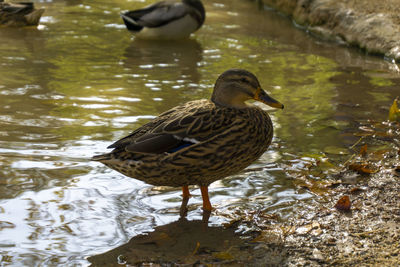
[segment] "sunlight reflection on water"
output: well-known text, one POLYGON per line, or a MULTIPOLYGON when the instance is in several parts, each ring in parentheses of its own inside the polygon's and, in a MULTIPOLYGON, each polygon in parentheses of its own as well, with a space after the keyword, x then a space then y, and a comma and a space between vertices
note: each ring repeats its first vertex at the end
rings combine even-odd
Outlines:
MULTIPOLYGON (((47 9, 38 29, 0 29, 0 96, 0 246, 4 264, 16 265, 88 264, 84 257, 109 250, 126 242, 133 236, 152 230, 157 226, 172 223, 178 219, 181 200, 180 188, 154 187, 127 177, 89 160, 93 156, 107 151, 106 147, 169 108, 193 99, 208 98, 218 74, 231 67, 245 68, 254 72, 265 89, 285 104, 285 110, 270 113, 275 126, 275 136, 271 149, 246 170, 236 175, 210 185, 211 201, 216 209, 210 219, 210 225, 219 226, 238 216, 238 211, 264 211, 287 218, 313 197, 310 193, 293 185, 293 178, 287 170, 303 170, 313 156, 320 155, 326 146, 349 146, 355 138, 347 135, 356 126, 355 121, 368 119, 373 112, 376 120, 386 119, 385 104, 398 93, 398 78, 392 65, 378 58, 368 57, 343 47, 317 41, 291 25, 287 19, 270 11, 258 11, 255 4, 245 1, 213 3, 205 0, 208 12, 206 24, 191 40, 162 44, 135 40, 122 23, 118 14, 122 10, 137 8, 152 1, 120 1, 109 3, 94 1, 84 5, 77 1, 38 2, 47 9)), ((198 187, 191 187, 188 220, 202 219, 201 196, 198 187)))

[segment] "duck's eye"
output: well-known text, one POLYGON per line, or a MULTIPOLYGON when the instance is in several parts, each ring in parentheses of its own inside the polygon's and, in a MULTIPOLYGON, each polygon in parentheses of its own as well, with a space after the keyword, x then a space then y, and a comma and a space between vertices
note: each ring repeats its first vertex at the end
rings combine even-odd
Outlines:
POLYGON ((241 80, 240 78, 241 82, 246 83, 248 83, 248 80, 245 78, 241 78, 241 80))

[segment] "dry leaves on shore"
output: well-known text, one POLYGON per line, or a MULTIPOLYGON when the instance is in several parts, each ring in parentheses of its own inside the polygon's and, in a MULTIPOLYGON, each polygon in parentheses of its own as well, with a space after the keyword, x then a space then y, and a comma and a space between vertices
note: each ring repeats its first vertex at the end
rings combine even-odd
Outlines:
POLYGON ((346 196, 341 197, 337 202, 334 207, 340 211, 342 211, 346 212, 350 211, 351 207, 351 203, 350 198, 348 195, 344 195, 346 196))

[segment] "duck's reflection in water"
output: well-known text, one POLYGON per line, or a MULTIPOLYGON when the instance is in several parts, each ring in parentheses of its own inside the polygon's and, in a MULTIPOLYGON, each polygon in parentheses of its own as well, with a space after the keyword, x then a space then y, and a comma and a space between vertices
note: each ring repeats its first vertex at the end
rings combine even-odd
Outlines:
POLYGON ((139 235, 134 237, 127 243, 121 246, 99 255, 93 256, 88 259, 92 264, 92 266, 107 266, 125 263, 128 265, 141 265, 145 263, 181 263, 192 264, 200 260, 198 258, 212 258, 215 253, 222 253, 229 250, 232 246, 237 246, 245 242, 235 232, 235 228, 209 227, 203 222, 199 220, 195 221, 189 221, 184 218, 175 222, 155 228, 153 232, 139 235))
POLYGON ((183 77, 187 77, 192 83, 198 83, 200 79, 200 75, 198 72, 198 64, 202 59, 203 49, 199 42, 193 39, 170 41, 158 41, 135 39, 130 46, 126 49, 124 54, 125 58, 123 61, 125 67, 130 68, 136 73, 142 69, 154 68, 155 70, 160 69, 158 73, 162 76, 166 72, 171 72, 169 75, 175 79, 180 79, 183 77))
POLYGON ((135 236, 127 243, 111 250, 105 253, 89 257, 88 260, 93 264, 90 266, 111 266, 121 264, 133 265, 135 266, 147 263, 181 263, 192 264, 199 261, 199 257, 212 257, 213 253, 227 251, 234 246, 239 246, 245 242, 239 235, 235 233, 236 227, 208 227, 209 212, 204 212, 202 220, 189 221, 186 219, 187 205, 189 198, 183 198, 180 210, 180 219, 172 223, 156 227, 153 232, 143 234, 135 236))
POLYGON ((198 261, 200 257, 210 257, 215 253, 227 251, 234 246, 239 246, 244 244, 245 240, 234 232, 238 229, 233 226, 225 228, 223 227, 208 227, 209 212, 204 211, 202 220, 198 220, 188 221, 186 218, 188 198, 183 198, 180 210, 180 219, 172 223, 156 227, 153 232, 138 235, 132 238, 128 243, 102 254, 89 257, 88 259, 92 264, 92 266, 107 266, 120 264, 139 265, 146 263, 194 263, 198 261))
POLYGON ((235 264, 239 266, 253 265, 268 266, 272 263, 284 266, 287 259, 287 254, 282 242, 271 241, 276 238, 276 235, 268 241, 264 237, 261 246, 257 239, 264 236, 260 231, 249 231, 245 234, 238 233, 238 229, 239 223, 235 223, 225 227, 221 226, 208 226, 209 212, 203 213, 203 219, 190 221, 186 220, 186 207, 188 198, 184 198, 182 202, 180 219, 169 224, 156 227, 153 232, 146 233, 135 236, 127 243, 102 254, 89 257, 88 260, 94 266, 116 266, 120 265, 131 266, 152 266, 152 264, 158 264, 155 266, 173 266, 183 264, 192 266, 197 264, 220 265, 235 264))

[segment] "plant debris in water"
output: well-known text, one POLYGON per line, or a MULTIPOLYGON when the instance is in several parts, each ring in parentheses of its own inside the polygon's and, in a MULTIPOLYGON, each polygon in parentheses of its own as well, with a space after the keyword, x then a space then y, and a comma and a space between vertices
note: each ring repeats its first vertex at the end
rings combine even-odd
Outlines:
MULTIPOLYGON (((400 169, 399 165, 400 151, 400 124, 396 122, 368 122, 360 127, 361 133, 353 133, 357 136, 361 136, 360 140, 351 149, 355 151, 341 166, 339 171, 330 175, 331 186, 319 186, 320 189, 326 189, 319 201, 307 206, 289 221, 278 226, 281 231, 282 242, 288 250, 287 266, 398 266, 400 259, 400 169)), ((312 192, 317 192, 312 185, 307 188, 312 192)), ((309 180, 302 173, 303 180, 309 180)))

